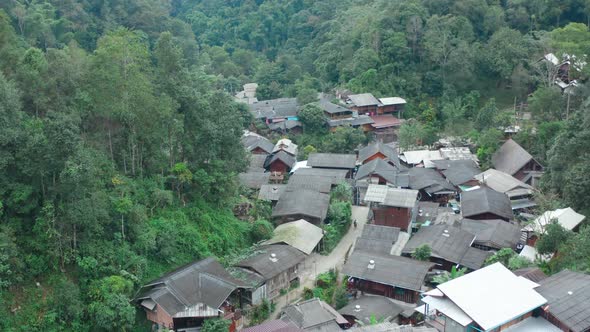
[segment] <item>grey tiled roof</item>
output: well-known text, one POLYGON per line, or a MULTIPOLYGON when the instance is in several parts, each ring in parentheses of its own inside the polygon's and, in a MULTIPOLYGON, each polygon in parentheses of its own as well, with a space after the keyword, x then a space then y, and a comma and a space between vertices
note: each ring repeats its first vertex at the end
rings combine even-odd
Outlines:
POLYGON ((447 225, 433 225, 431 226, 424 226, 419 229, 417 233, 412 236, 404 248, 402 252, 406 254, 411 254, 419 247, 425 244, 429 245, 432 251, 432 256, 441 258, 452 263, 459 263, 470 247, 475 237, 476 236, 460 229, 460 228, 447 225))
POLYGON ((502 218, 511 219, 513 218, 512 207, 509 197, 505 194, 493 190, 487 187, 482 187, 477 189, 463 192, 461 195, 461 208, 463 217, 467 218, 481 214, 488 213, 494 214, 502 218))
POLYGON ((483 266, 486 259, 493 255, 494 252, 481 250, 473 247, 469 247, 462 258, 458 263, 463 266, 473 270, 477 270, 483 266))
POLYGON ((253 189, 258 189, 264 184, 268 183, 270 177, 270 173, 254 172, 249 172, 243 173, 238 174, 239 182, 246 187, 253 189))
POLYGON ((519 224, 504 221, 500 219, 484 220, 463 219, 460 223, 460 228, 472 234, 476 235, 475 243, 498 249, 507 248, 515 248, 520 240, 521 234, 521 228, 519 224))
POLYGON ((354 250, 343 268, 342 273, 349 276, 361 279, 411 290, 420 291, 427 273, 433 264, 428 262, 422 262, 404 257, 388 255, 383 255, 354 250), (375 265, 373 269, 368 268, 369 262, 375 260, 375 265))
POLYGON ((259 325, 249 327, 241 330, 241 332, 301 332, 305 331, 296 327, 292 324, 279 319, 263 323, 259 325))
POLYGON ((590 293, 590 275, 583 273, 575 272, 568 270, 564 270, 539 282, 541 286, 535 289, 539 293, 548 300, 548 311, 570 329, 575 332, 581 332, 590 330, 590 293))
POLYGON ((248 172, 265 172, 264 165, 267 158, 267 155, 263 154, 253 154, 249 156, 250 160, 249 169, 248 167, 248 172))
POLYGON ((394 148, 391 146, 378 141, 371 144, 359 150, 358 155, 358 161, 363 162, 374 155, 378 153, 382 154, 386 157, 388 161, 392 163, 399 169, 401 166, 398 155, 394 148))
POLYGON ((258 253, 254 256, 241 261, 236 264, 236 266, 249 269, 256 272, 266 280, 270 280, 284 271, 295 266, 305 259, 305 254, 295 248, 288 245, 269 245, 258 248, 258 253), (277 261, 273 262, 270 258, 273 253, 276 255, 277 261))
POLYGON ((363 230, 360 237, 368 239, 382 240, 386 240, 392 242, 390 243, 396 242, 399 236, 400 229, 396 227, 392 227, 369 224, 365 224, 363 227, 363 230))
POLYGON ((389 318, 395 318, 406 309, 403 306, 399 305, 386 297, 380 296, 361 296, 361 298, 350 300, 346 306, 337 311, 343 315, 352 316, 366 324, 370 324, 372 314, 378 320, 389 318), (357 304, 360 308, 356 308, 357 304))
POLYGON ((298 168, 294 173, 294 175, 312 175, 319 176, 331 179, 333 186, 344 182, 348 171, 347 170, 333 169, 311 168, 298 168))
POLYGON ((331 127, 344 126, 348 125, 353 126, 357 126, 374 123, 374 121, 370 116, 366 115, 358 115, 358 116, 342 119, 328 119, 327 121, 329 126, 331 127))
POLYGON ((349 98, 352 103, 353 104, 360 107, 365 106, 379 105, 380 103, 378 99, 374 97, 371 93, 362 93, 364 94, 360 94, 350 95, 349 98))
POLYGON ((265 200, 273 201, 277 201, 285 190, 286 189, 286 185, 282 184, 265 184, 260 187, 259 195, 258 193, 258 199, 265 200))
POLYGON ((492 163, 495 169, 513 175, 530 161, 533 159, 532 155, 528 152, 512 139, 509 139, 504 143, 492 157, 492 163))
POLYGON ((321 99, 317 104, 322 110, 330 114, 349 113, 353 112, 352 111, 352 110, 337 104, 335 104, 325 99, 321 99))
POLYGON ((242 137, 242 143, 249 152, 259 147, 264 151, 268 153, 271 153, 274 147, 274 145, 271 141, 264 137, 257 134, 250 134, 242 137))
POLYGON ((272 217, 279 217, 299 214, 324 220, 328 210, 330 198, 328 194, 321 193, 317 191, 311 190, 300 189, 292 191, 285 191, 281 196, 272 212, 272 217))
POLYGON ((400 170, 394 166, 383 160, 378 158, 360 166, 357 171, 355 178, 357 180, 361 180, 368 177, 373 175, 377 175, 381 177, 391 184, 401 187, 407 187, 410 185, 409 180, 410 178, 408 173, 404 171, 400 172, 400 170))
POLYGON ((200 303, 204 303, 211 308, 218 309, 221 305, 234 290, 244 286, 242 282, 234 278, 214 258, 210 257, 209 258, 186 265, 144 285, 140 291, 139 295, 133 300, 139 303, 145 299, 150 299, 161 306, 166 312, 172 316, 179 312, 185 311, 187 307, 191 307, 200 303))
POLYGON ((338 324, 345 324, 349 322, 340 315, 340 314, 326 303, 317 298, 308 300, 285 307, 282 311, 282 319, 287 320, 293 323, 297 326, 307 331, 340 331, 338 324))
POLYGON ((249 105, 250 111, 255 118, 267 118, 284 117, 295 116, 298 114, 300 107, 298 103, 296 98, 281 98, 269 100, 259 101, 249 105))
POLYGON ((543 280, 547 278, 547 275, 541 270, 537 267, 526 267, 528 268, 523 268, 512 271, 515 275, 524 277, 536 283, 538 283, 543 280))
POLYGON ((311 153, 308 158, 307 165, 311 167, 325 168, 344 169, 351 169, 355 168, 356 162, 356 156, 353 154, 345 154, 323 153, 311 153))
POLYGON ((439 192, 453 192, 457 190, 445 179, 436 170, 427 168, 410 168, 408 172, 409 172, 410 181, 409 185, 411 189, 419 190, 423 190, 429 194, 435 194, 439 192))
POLYGON ((278 160, 282 162, 291 169, 296 162, 296 158, 290 154, 282 150, 280 150, 271 155, 269 155, 265 162, 265 168, 267 168, 271 165, 278 160))
POLYGON ((330 193, 332 185, 332 180, 326 177, 315 175, 308 175, 294 174, 290 176, 287 186, 287 190, 291 191, 299 189, 305 189, 317 191, 323 193, 330 193))
POLYGON ((468 181, 472 180, 474 176, 480 173, 481 171, 477 164, 471 160, 437 160, 433 161, 437 169, 442 172, 445 178, 452 184, 458 186, 468 181))

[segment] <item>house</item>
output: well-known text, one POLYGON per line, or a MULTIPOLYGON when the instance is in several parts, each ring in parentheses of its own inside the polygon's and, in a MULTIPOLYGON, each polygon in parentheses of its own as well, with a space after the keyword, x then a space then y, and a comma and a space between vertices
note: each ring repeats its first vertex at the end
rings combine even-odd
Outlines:
POLYGON ((398 322, 398 317, 402 312, 406 310, 406 306, 399 305, 399 302, 395 302, 386 297, 380 296, 369 296, 365 295, 358 298, 350 300, 347 305, 337 311, 352 325, 357 325, 359 321, 362 325, 370 325, 376 321, 381 322, 398 322))
POLYGON ((441 284, 434 289, 425 293, 426 296, 421 300, 426 304, 416 309, 424 314, 427 326, 435 327, 440 331, 508 331, 510 326, 526 320, 532 319, 533 324, 538 323, 542 329, 524 330, 519 331, 553 331, 550 324, 544 320, 538 321, 535 317, 540 314, 542 306, 548 301, 535 290, 539 285, 524 278, 518 277, 500 263, 496 263, 486 267, 441 284))
POLYGON ((488 251, 495 250, 499 250, 503 248, 511 248, 516 250, 519 243, 521 243, 521 228, 519 224, 515 222, 509 222, 499 219, 484 220, 462 219, 458 226, 463 230, 476 236, 472 246, 479 249, 488 251))
POLYGON ((258 87, 258 83, 247 83, 243 85, 243 90, 236 93, 235 98, 236 101, 248 104, 252 104, 258 101, 256 97, 256 91, 258 87))
POLYGON ((367 115, 358 115, 347 118, 335 119, 328 119, 327 122, 329 128, 331 132, 336 131, 337 127, 344 126, 349 126, 355 128, 361 128, 365 132, 373 131, 373 127, 371 125, 375 122, 372 118, 367 115))
POLYGON ((472 160, 468 160, 437 160, 433 161, 434 164, 437 171, 442 174, 447 181, 451 183, 454 187, 460 188, 468 183, 473 180, 474 176, 481 173, 479 166, 472 160))
POLYGON ((241 139, 242 144, 243 144, 247 151, 253 154, 269 154, 273 152, 274 145, 271 141, 264 137, 258 134, 246 130, 241 139))
POLYGON ((515 200, 525 198, 530 198, 534 192, 534 188, 531 186, 523 182, 504 172, 493 169, 489 169, 484 172, 474 176, 474 180, 478 182, 478 184, 484 185, 498 192, 506 194, 511 200, 515 200))
POLYGON ((344 154, 322 153, 311 153, 308 157, 307 165, 313 168, 336 169, 347 170, 347 177, 350 177, 356 165, 356 156, 353 154, 344 154))
POLYGON ((337 104, 335 104, 326 99, 322 99, 315 104, 324 111, 324 115, 330 120, 334 120, 352 118, 353 116, 353 111, 350 109, 337 104))
POLYGON ((584 332, 590 330, 590 301, 588 301, 590 294, 590 275, 583 273, 564 270, 560 272, 540 281, 541 286, 536 289, 537 292, 547 299, 547 303, 542 312, 543 317, 563 331, 570 332, 584 332))
POLYGON ((455 187, 444 178, 443 178, 441 174, 434 169, 413 167, 408 170, 409 176, 409 187, 420 192, 419 200, 435 201, 441 203, 445 203, 454 198, 456 191, 455 187))
POLYGON ((371 94, 369 93, 365 93, 361 94, 349 95, 346 102, 352 110, 357 112, 360 114, 377 115, 379 106, 381 105, 380 101, 371 94))
POLYGON ((525 267, 527 268, 523 268, 515 270, 512 272, 517 276, 521 276, 527 279, 536 283, 541 283, 539 282, 547 278, 547 276, 540 268, 536 267, 525 267))
POLYGON ((399 130, 400 126, 404 123, 404 120, 398 118, 390 114, 386 114, 384 115, 371 115, 370 117, 373 122, 370 125, 374 134, 376 139, 385 142, 392 142, 396 140, 399 134, 399 130))
POLYGON ((340 332, 343 328, 347 328, 350 326, 348 321, 333 308, 328 304, 317 298, 308 300, 284 307, 280 313, 281 320, 288 322, 305 331, 340 332))
POLYGON ((400 235, 400 229, 396 227, 390 227, 371 224, 365 224, 362 233, 357 239, 354 246, 354 250, 389 255, 392 251, 393 245, 397 242, 400 235))
POLYGON ((394 147, 390 145, 382 143, 381 141, 377 141, 363 148, 358 151, 358 160, 361 164, 365 164, 372 161, 376 159, 381 159, 400 169, 403 167, 400 164, 399 157, 394 147))
POLYGON ((299 189, 292 191, 285 191, 281 196, 277 203, 272 210, 272 218, 281 223, 298 220, 299 219, 304 219, 318 226, 326 217, 330 200, 329 194, 325 194, 314 190, 299 189))
POLYGON ((451 216, 455 217, 456 215, 451 207, 445 207, 436 202, 420 201, 418 203, 418 209, 413 227, 424 226, 428 226, 434 224, 444 224, 453 225, 456 219, 460 219, 460 217, 451 219, 447 216, 451 216))
POLYGON ((291 141, 291 140, 284 138, 278 141, 275 145, 272 150, 272 153, 276 153, 280 151, 283 151, 288 154, 294 157, 296 157, 298 152, 298 146, 291 141))
POLYGON ((350 277, 349 282, 349 288, 371 294, 384 296, 409 303, 415 303, 420 299, 420 295, 428 271, 432 268, 433 264, 428 262, 422 262, 404 257, 367 252, 355 249, 342 268, 342 273, 350 277))
POLYGON ((264 299, 271 300, 279 295, 281 290, 290 287, 291 283, 299 279, 299 273, 301 265, 306 256, 303 252, 289 245, 283 245, 276 244, 272 245, 264 245, 256 250, 254 256, 245 259, 234 265, 244 270, 253 275, 250 279, 256 281, 250 285, 250 300, 252 304, 258 304, 264 299))
POLYGON ((264 121, 268 124, 283 122, 287 120, 298 120, 297 117, 300 107, 296 98, 281 98, 269 100, 259 101, 249 104, 250 113, 251 113, 255 119, 264 121))
POLYGON ((470 160, 477 164, 478 160, 477 156, 472 153, 471 152, 468 147, 446 147, 438 149, 443 159, 453 161, 466 160, 470 160))
POLYGON ((303 126, 301 122, 297 120, 288 119, 286 120, 281 120, 273 122, 268 124, 268 128, 272 131, 278 132, 284 134, 292 133, 296 134, 300 134, 303 130, 302 128, 303 126))
POLYGON ((537 161, 528 152, 512 139, 508 139, 498 150, 492 157, 492 163, 495 169, 506 173, 513 176, 517 179, 531 185, 536 186, 537 183, 543 172, 543 166, 537 161))
POLYGON ((434 161, 444 159, 441 154, 441 152, 437 150, 433 151, 427 150, 417 150, 413 151, 404 151, 400 156, 400 160, 409 166, 420 167, 434 168, 434 161))
POLYGON ((241 185, 248 188, 257 190, 261 188, 261 185, 268 184, 270 177, 270 173, 252 172, 245 173, 239 173, 238 178, 241 185))
POLYGON ((291 175, 302 176, 317 176, 325 178, 330 180, 333 186, 334 186, 347 181, 346 178, 348 171, 346 170, 330 169, 314 168, 299 168, 291 175))
POLYGON ((377 110, 378 114, 384 114, 395 113, 401 119, 406 102, 407 103, 405 99, 398 97, 384 97, 379 99, 380 104, 377 110))
POLYGON ((260 188, 258 196, 258 199, 263 200, 270 201, 274 203, 279 200, 280 197, 285 190, 286 189, 286 185, 282 184, 265 184, 260 187, 260 188))
POLYGON ((480 187, 473 190, 465 191, 461 193, 461 208, 463 218, 475 219, 479 220, 488 219, 501 219, 507 221, 513 219, 512 206, 509 198, 506 194, 498 192, 488 187, 480 187))
POLYGON ((147 319, 160 327, 177 330, 202 326, 204 319, 230 316, 240 304, 238 294, 240 288, 245 287, 242 282, 232 277, 215 258, 210 257, 205 259, 191 263, 164 275, 143 285, 133 302, 146 312, 147 319))
POLYGON ((275 320, 267 321, 261 324, 254 326, 249 327, 241 330, 241 332, 301 332, 305 331, 299 328, 298 328, 292 323, 288 322, 278 319, 275 320))
POLYGON ((366 187, 370 184, 380 184, 398 187, 409 187, 409 175, 406 171, 402 171, 384 160, 379 158, 378 158, 360 166, 355 175, 355 179, 357 183, 357 186, 366 187))
POLYGON ((278 150, 277 152, 273 152, 270 156, 269 154, 264 164, 264 168, 269 171, 276 174, 284 174, 289 173, 291 169, 292 169, 296 162, 296 158, 294 156, 283 150, 278 150))
POLYGON ((433 225, 431 226, 422 226, 410 239, 402 251, 402 255, 410 257, 418 248, 424 245, 428 245, 431 250, 431 254, 430 261, 437 264, 437 268, 449 271, 455 266, 462 266, 472 270, 476 270, 482 267, 485 261, 492 253, 471 247, 475 240, 476 236, 457 227, 446 225, 433 225))
POLYGON ((323 236, 323 230, 320 228, 310 223, 303 219, 300 219, 295 221, 282 224, 275 228, 272 238, 263 243, 268 245, 275 244, 285 244, 295 248, 307 255, 310 255, 318 246, 323 236))
POLYGON ((394 188, 383 185, 370 184, 363 201, 370 203, 371 210, 373 214, 374 224, 379 225, 393 227, 397 227, 406 232, 409 230, 417 203, 417 199, 418 191, 414 190, 394 188))
POLYGON ((317 175, 310 175, 292 174, 289 178, 286 188, 287 191, 293 191, 301 189, 311 190, 323 193, 329 194, 331 190, 332 186, 332 181, 330 178, 317 175))
POLYGON ((522 229, 531 235, 534 233, 539 234, 545 233, 547 225, 553 222, 556 222, 564 228, 571 231, 578 231, 581 225, 586 218, 584 215, 578 213, 570 207, 567 208, 552 210, 544 212, 543 214, 539 216, 532 222, 522 229))

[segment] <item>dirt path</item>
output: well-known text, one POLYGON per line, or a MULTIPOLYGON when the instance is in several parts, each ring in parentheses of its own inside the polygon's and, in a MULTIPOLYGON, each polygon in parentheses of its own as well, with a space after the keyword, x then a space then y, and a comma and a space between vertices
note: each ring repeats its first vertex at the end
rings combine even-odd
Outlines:
POLYGON ((315 252, 310 255, 305 261, 304 266, 299 273, 301 282, 301 286, 291 291, 287 294, 274 299, 276 306, 275 314, 280 313, 281 308, 301 297, 302 292, 304 287, 313 288, 316 276, 319 274, 326 272, 333 268, 341 269, 347 252, 355 242, 367 220, 369 210, 368 207, 358 206, 352 206, 352 219, 358 221, 356 230, 352 224, 346 235, 341 240, 335 249, 328 255, 321 255, 315 252))

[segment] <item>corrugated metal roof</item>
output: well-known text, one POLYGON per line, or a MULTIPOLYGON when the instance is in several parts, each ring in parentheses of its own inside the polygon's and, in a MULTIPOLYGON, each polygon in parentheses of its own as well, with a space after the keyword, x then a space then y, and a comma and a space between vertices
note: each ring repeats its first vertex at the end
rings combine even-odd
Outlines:
POLYGON ((311 254, 323 236, 323 230, 320 228, 302 219, 296 221, 285 223, 278 226, 274 229, 273 236, 270 240, 265 241, 264 244, 268 244, 285 243, 299 250, 308 255, 311 254))
POLYGON ((380 105, 380 103, 378 99, 374 97, 371 93, 362 93, 364 94, 359 94, 349 95, 349 97, 348 97, 352 104, 359 107, 367 106, 380 105))
POLYGON ((236 266, 250 269, 261 275, 266 280, 270 280, 284 271, 297 265, 305 259, 305 254, 297 249, 289 245, 267 245, 259 248, 256 255, 241 261, 236 264, 236 266), (276 254, 276 261, 271 261, 271 254, 276 254))
POLYGON ((512 139, 508 139, 498 150, 492 157, 492 163, 495 169, 502 171, 511 175, 513 175, 530 161, 533 160, 533 156, 512 139))
POLYGON ((353 154, 345 154, 323 153, 311 153, 308 158, 307 165, 312 167, 321 168, 347 169, 351 169, 355 168, 356 162, 356 156, 353 154))
POLYGON ((474 190, 464 191, 461 195, 461 208, 463 217, 467 218, 486 213, 490 213, 509 220, 513 218, 511 203, 509 198, 506 194, 500 193, 488 187, 482 187, 474 190))

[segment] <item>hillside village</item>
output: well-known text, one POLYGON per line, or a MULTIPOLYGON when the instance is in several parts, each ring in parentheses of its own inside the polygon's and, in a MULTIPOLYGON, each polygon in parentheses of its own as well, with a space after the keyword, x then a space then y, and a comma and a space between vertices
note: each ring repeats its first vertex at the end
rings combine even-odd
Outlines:
POLYGON ((271 238, 258 243, 251 254, 225 268, 213 258, 197 261, 145 285, 134 301, 157 327, 196 332, 205 320, 217 316, 231 321, 230 331, 265 332, 292 331, 366 331, 433 332, 440 331, 581 332, 590 330, 590 275, 567 270, 548 276, 537 266, 550 261, 552 254, 539 254, 535 244, 553 223, 576 233, 587 218, 568 207, 544 211, 537 201, 538 183, 545 168, 506 132, 504 142, 491 158, 491 168, 483 169, 469 145, 439 141, 436 148, 402 149, 397 142, 406 101, 399 97, 376 98, 371 93, 357 94, 337 90, 336 95, 319 94, 316 104, 322 111, 326 127, 331 131, 340 126, 360 128, 372 138, 367 145, 357 147, 353 153, 305 153, 293 140, 305 130, 299 116, 302 107, 295 98, 256 100, 256 84, 251 83, 235 96, 237 101, 247 104, 255 122, 242 136, 242 143, 250 156, 250 166, 238 176, 249 200, 269 203, 272 220, 276 227, 271 238), (319 294, 326 275, 331 275, 339 293, 335 303, 319 294), (252 317, 242 313, 268 307, 266 316, 252 325, 252 317), (258 132, 270 133, 274 140, 258 132), (347 207, 338 213, 338 205, 347 207))

